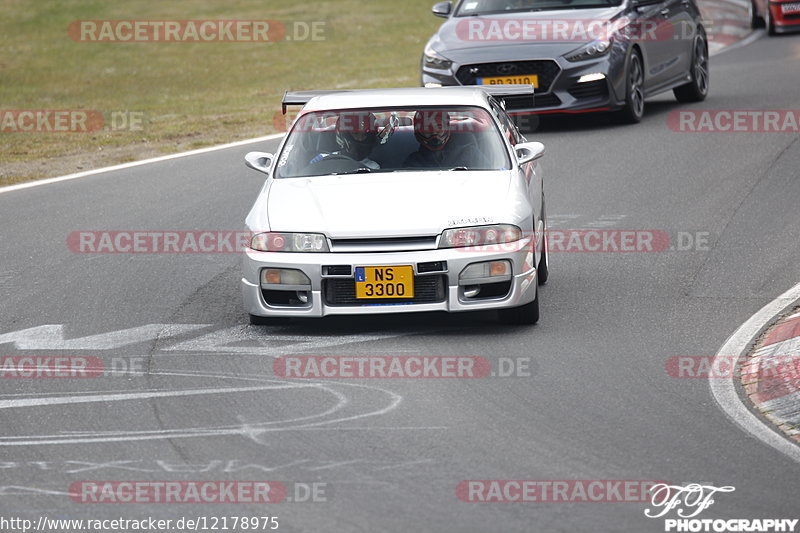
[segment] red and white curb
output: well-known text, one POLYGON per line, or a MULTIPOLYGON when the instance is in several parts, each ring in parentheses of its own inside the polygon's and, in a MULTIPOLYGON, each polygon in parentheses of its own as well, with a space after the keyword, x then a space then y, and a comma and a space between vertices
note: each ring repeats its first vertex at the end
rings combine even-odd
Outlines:
POLYGON ((709 52, 713 55, 747 38, 753 31, 750 25, 750 19, 748 1, 722 0, 701 0, 698 4, 708 37, 709 52))
MULTIPOLYGON (((789 349, 787 341, 797 338, 792 334, 797 314, 790 315, 793 322, 785 321, 786 326, 770 328, 780 317, 791 313, 800 303, 800 283, 799 283, 766 305, 738 328, 728 339, 717 353, 711 368, 723 368, 717 365, 729 364, 731 357, 748 364, 749 376, 760 376, 759 368, 768 369, 767 359, 752 358, 748 359, 748 355, 756 355, 751 349, 761 338, 761 342, 775 341, 756 349, 764 349, 763 355, 769 346, 782 344, 784 349, 789 349)), ((709 375, 709 384, 713 398, 726 415, 743 430, 800 464, 800 447, 797 442, 772 425, 765 423, 763 418, 758 416, 743 402, 736 385, 737 372, 731 372, 729 377, 720 379, 709 375)), ((800 406, 798 395, 782 394, 778 392, 787 390, 784 385, 769 389, 769 385, 779 385, 781 380, 765 379, 761 388, 757 378, 747 383, 758 399, 758 392, 773 391, 774 397, 763 396, 766 402, 771 402, 766 410, 771 417, 775 417, 777 405, 782 417, 791 410, 786 407, 797 399, 796 405, 800 406)), ((768 377, 765 372, 762 377, 768 377)))
POLYGON ((741 380, 746 394, 756 407, 760 411, 780 429, 795 441, 800 442, 800 312, 777 321, 756 344, 750 356, 744 361, 741 380))

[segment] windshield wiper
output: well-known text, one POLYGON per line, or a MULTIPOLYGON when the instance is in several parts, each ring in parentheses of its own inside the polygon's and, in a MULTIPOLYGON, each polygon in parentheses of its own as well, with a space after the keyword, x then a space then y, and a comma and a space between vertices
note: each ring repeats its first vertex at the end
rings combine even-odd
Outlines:
POLYGON ((367 167, 360 167, 358 168, 350 171, 342 172, 335 172, 330 174, 337 175, 343 175, 361 173, 369 173, 373 171, 374 170, 367 167))
POLYGON ((448 169, 450 171, 465 171, 469 170, 469 168, 465 166, 459 166, 455 167, 448 169))

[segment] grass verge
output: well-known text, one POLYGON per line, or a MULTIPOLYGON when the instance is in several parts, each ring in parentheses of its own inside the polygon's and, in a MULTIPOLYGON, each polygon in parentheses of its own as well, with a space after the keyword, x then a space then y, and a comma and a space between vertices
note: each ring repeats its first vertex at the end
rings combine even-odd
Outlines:
POLYGON ((283 91, 304 89, 413 86, 418 84, 418 63, 424 43, 442 21, 430 15, 431 0, 388 1, 328 0, 307 3, 290 0, 233 0, 226 2, 192 0, 176 3, 153 1, 110 2, 105 0, 1 0, 4 15, 0 20, 0 110, 80 110, 101 112, 105 120, 102 129, 94 132, 0 132, 0 186, 279 132, 284 122, 274 121, 283 91), (283 40, 273 43, 233 42, 84 42, 72 40, 67 28, 78 20, 210 20, 276 20, 284 23, 289 38, 303 35, 306 25, 317 21, 318 41, 283 40), (131 118, 141 122, 131 129, 131 118))

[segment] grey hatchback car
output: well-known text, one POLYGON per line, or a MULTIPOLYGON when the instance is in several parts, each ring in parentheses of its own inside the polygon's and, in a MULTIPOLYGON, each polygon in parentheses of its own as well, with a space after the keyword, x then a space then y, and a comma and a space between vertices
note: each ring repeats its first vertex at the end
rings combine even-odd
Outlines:
POLYGON ((707 36, 695 0, 457 0, 433 5, 433 14, 448 19, 426 44, 421 61, 421 84, 427 86, 502 84, 530 84, 536 88, 535 98, 506 99, 506 110, 513 115, 565 112, 617 111, 625 122, 638 123, 643 116, 645 98, 672 89, 679 102, 704 101, 709 89, 708 50, 707 36))

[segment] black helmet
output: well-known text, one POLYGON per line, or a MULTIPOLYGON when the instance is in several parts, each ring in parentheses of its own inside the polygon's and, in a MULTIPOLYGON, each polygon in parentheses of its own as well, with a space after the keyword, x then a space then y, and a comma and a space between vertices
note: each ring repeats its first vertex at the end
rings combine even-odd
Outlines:
POLYGON ((370 152, 377 143, 377 129, 375 117, 372 113, 366 112, 344 112, 338 117, 336 127, 336 141, 341 151, 358 160, 364 159, 370 152))
POLYGON ((435 151, 442 150, 447 144, 450 138, 450 118, 448 112, 440 110, 416 111, 414 118, 414 128, 415 136, 418 142, 430 150, 435 151))

